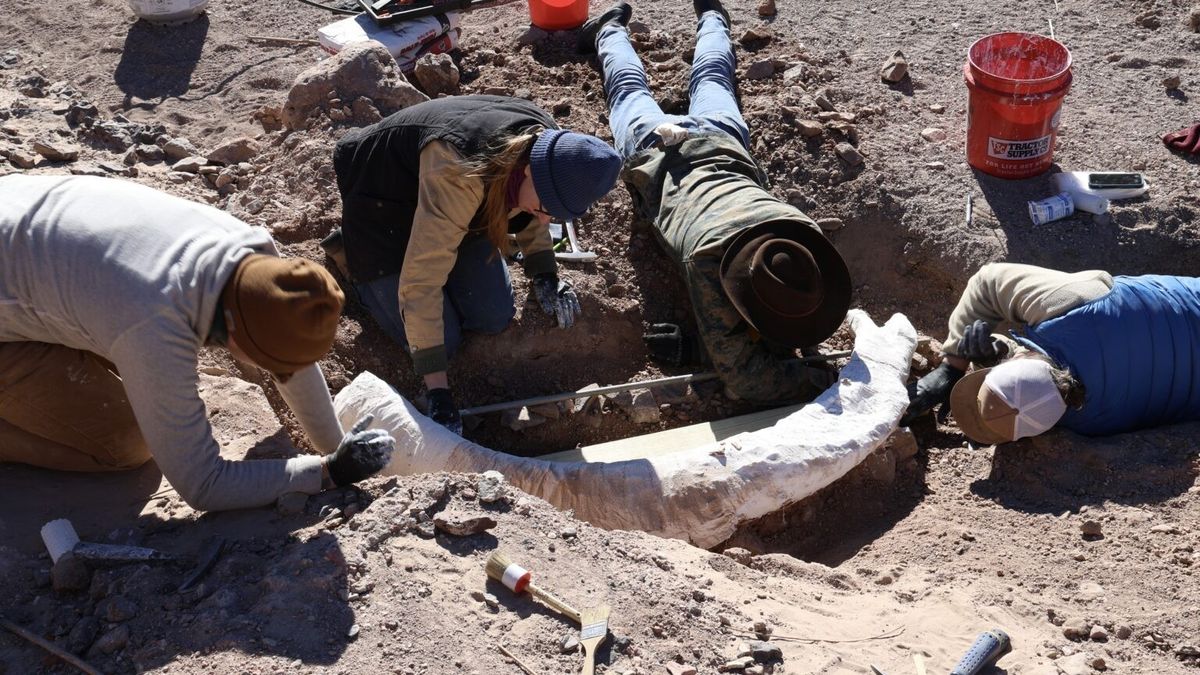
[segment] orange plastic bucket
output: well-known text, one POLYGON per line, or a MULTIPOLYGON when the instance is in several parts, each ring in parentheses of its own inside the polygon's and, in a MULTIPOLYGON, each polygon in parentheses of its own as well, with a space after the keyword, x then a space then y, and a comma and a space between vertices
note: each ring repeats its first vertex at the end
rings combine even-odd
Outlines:
POLYGON ((1063 98, 1069 90, 1072 81, 1070 52, 1060 43, 1050 38, 1033 34, 1009 32, 986 36, 971 44, 963 71, 969 94, 967 140, 967 159, 971 166, 991 175, 1011 179, 1031 177, 1043 172, 1051 166, 1063 98))
POLYGON ((528 0, 531 19, 532 24, 544 30, 565 30, 577 28, 587 21, 588 15, 588 0, 528 0))

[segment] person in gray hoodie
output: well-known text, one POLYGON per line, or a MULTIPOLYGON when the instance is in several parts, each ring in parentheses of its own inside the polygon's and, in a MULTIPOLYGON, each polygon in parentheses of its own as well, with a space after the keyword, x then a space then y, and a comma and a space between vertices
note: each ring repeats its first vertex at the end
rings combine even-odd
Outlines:
POLYGON ((317 360, 331 348, 344 298, 331 274, 310 260, 280 258, 270 235, 217 209, 178 198, 135 183, 104 178, 12 175, 0 179, 0 460, 68 471, 109 471, 135 468, 152 458, 186 503, 199 510, 223 510, 267 505, 286 492, 312 493, 361 480, 384 468, 395 443, 384 430, 366 430, 371 420, 363 419, 344 435, 317 360), (270 371, 279 390, 321 456, 239 461, 222 459, 198 391, 198 351, 205 346, 223 346, 240 359, 270 371))

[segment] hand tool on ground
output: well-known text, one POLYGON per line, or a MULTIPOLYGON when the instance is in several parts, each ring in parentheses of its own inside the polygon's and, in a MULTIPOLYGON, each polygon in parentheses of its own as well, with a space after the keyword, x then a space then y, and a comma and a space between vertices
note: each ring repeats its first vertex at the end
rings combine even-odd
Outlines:
POLYGON ((197 565, 176 590, 181 593, 190 590, 211 569, 224 549, 225 539, 220 536, 215 536, 208 543, 199 556, 197 565))
POLYGON ((512 2, 515 0, 425 0, 418 2, 411 0, 358 0, 360 6, 377 24, 384 25, 399 21, 406 21, 422 17, 453 11, 471 11, 476 9, 491 8, 512 2))
POLYGON ((564 225, 566 236, 569 241, 571 250, 568 252, 555 252, 555 259, 560 260, 579 262, 589 262, 594 260, 598 257, 595 252, 587 251, 582 251, 577 241, 577 237, 574 224, 574 220, 567 220, 564 225))
MULTIPOLYGON (((523 399, 509 402, 490 404, 459 410, 461 416, 476 415, 579 398, 615 393, 632 389, 661 387, 677 384, 702 382, 717 379, 718 375, 712 372, 688 374, 656 379, 637 381, 585 390, 578 390, 523 399)), ((794 360, 803 363, 823 362, 850 356, 853 351, 839 351, 819 355, 802 357, 794 360)))
POLYGON ((578 623, 582 622, 580 612, 569 605, 551 593, 533 584, 531 580, 531 573, 519 565, 511 561, 506 554, 500 551, 494 551, 486 561, 486 572, 489 577, 501 583, 517 594, 526 592, 542 603, 578 623))
POLYGON ((502 645, 498 645, 498 650, 503 654, 514 662, 527 675, 536 675, 538 674, 529 667, 502 645))
POLYGON ((1001 658, 1012 650, 1010 637, 1003 630, 993 629, 980 634, 952 671, 950 675, 977 675, 993 665, 1001 658))
POLYGON ((608 630, 607 625, 610 609, 606 604, 598 607, 586 609, 582 612, 581 619, 582 628, 580 641, 583 649, 584 659, 582 675, 594 675, 596 652, 606 637, 608 630))
POLYGON ((32 643, 88 675, 102 675, 101 672, 76 656, 65 651, 48 641, 43 639, 0 616, 0 625, 20 637, 32 643))
POLYGON ((53 562, 57 562, 60 556, 69 551, 78 558, 83 560, 94 566, 115 565, 137 562, 173 562, 181 559, 177 556, 145 547, 81 542, 70 521, 62 518, 46 523, 41 530, 41 535, 53 562))

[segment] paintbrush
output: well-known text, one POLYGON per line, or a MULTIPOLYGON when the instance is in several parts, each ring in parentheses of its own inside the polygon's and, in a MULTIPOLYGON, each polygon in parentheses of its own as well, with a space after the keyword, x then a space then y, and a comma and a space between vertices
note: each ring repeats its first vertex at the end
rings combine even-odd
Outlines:
POLYGON ((580 613, 569 605, 549 592, 533 584, 531 580, 531 573, 510 560, 502 551, 495 551, 488 558, 486 564, 486 572, 489 577, 501 583, 517 594, 527 592, 542 603, 576 622, 581 623, 580 613))
POLYGON ((594 675, 596 651, 605 639, 608 631, 607 626, 610 609, 606 604, 601 606, 584 610, 581 617, 582 628, 580 641, 583 649, 585 659, 582 671, 583 675, 594 675))

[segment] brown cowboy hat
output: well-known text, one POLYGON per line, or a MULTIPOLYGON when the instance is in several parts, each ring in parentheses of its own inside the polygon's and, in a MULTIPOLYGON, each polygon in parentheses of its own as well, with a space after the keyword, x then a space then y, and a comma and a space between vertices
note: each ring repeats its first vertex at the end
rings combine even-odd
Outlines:
POLYGON ((834 333, 843 321, 849 307, 852 289, 848 268, 837 250, 819 230, 799 221, 776 221, 753 226, 735 235, 727 246, 720 265, 722 287, 730 301, 751 326, 768 339, 790 347, 805 347, 818 344, 834 333))

